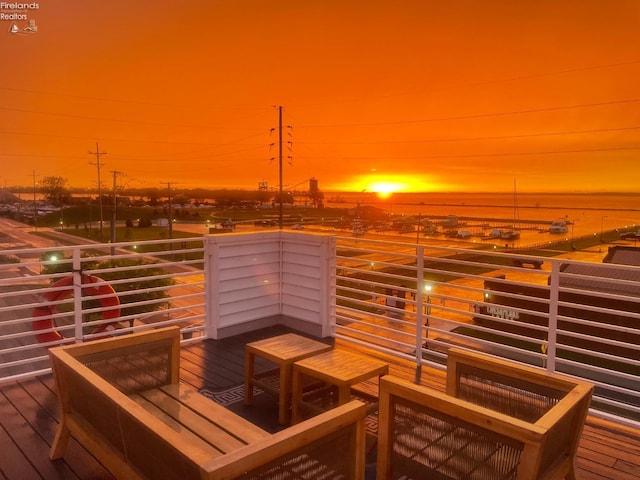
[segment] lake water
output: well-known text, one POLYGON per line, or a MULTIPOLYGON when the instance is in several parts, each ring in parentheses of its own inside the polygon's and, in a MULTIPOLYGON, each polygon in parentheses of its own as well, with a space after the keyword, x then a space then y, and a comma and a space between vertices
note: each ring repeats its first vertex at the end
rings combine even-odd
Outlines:
POLYGON ((451 214, 461 217, 489 218, 496 219, 497 223, 526 225, 528 220, 545 222, 534 230, 523 230, 521 240, 515 244, 527 244, 558 240, 563 236, 548 234, 548 226, 553 220, 561 218, 570 221, 569 230, 565 236, 599 235, 601 231, 629 228, 635 225, 640 225, 640 194, 595 193, 583 194, 511 193, 396 193, 385 199, 379 197, 375 194, 366 192, 356 193, 337 192, 325 194, 325 204, 329 207, 348 207, 360 204, 378 207, 394 215, 420 215, 424 218, 435 217, 443 217, 451 214))

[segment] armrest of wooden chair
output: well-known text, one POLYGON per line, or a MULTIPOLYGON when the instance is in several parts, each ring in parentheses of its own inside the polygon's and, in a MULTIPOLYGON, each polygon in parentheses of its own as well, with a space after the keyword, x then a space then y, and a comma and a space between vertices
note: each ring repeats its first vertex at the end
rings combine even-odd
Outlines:
POLYGON ((526 452, 541 442, 545 434, 544 429, 515 418, 485 408, 432 389, 386 375, 380 382, 380 394, 377 478, 381 480, 406 475, 412 478, 462 479, 487 478, 506 479, 513 478, 526 452))
POLYGON ((365 404, 355 399, 345 404, 278 432, 265 439, 253 443, 203 465, 204 470, 210 473, 209 478, 218 480, 251 478, 278 479, 334 478, 357 479, 364 479, 365 457, 365 430, 364 421, 366 414, 365 404))

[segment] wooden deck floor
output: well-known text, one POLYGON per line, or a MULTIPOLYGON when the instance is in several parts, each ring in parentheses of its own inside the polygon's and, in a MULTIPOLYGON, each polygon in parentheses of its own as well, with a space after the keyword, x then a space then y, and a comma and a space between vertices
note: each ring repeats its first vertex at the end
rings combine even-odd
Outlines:
MULTIPOLYGON (((59 414, 53 379, 51 374, 32 379, 0 385, 0 480, 49 480, 66 479, 93 480, 112 479, 111 475, 89 454, 72 439, 64 459, 52 462, 48 458, 48 451, 54 437, 59 414)), ((589 418, 580 443, 578 465, 578 479, 587 480, 637 480, 640 476, 640 435, 632 430, 621 428, 589 418)), ((252 341, 288 332, 285 328, 276 327, 249 333, 221 341, 205 341, 183 347, 181 357, 181 380, 198 389, 205 388, 211 392, 222 391, 243 384, 244 345, 252 341)), ((276 401, 262 394, 253 407, 236 406, 234 410, 268 430, 278 429, 276 401)), ((390 363, 390 373, 413 380, 415 373, 413 366, 387 358, 390 363)), ((423 368, 421 383, 443 389, 444 381, 442 373, 423 368)), ((258 370, 270 367, 258 361, 256 365, 258 370)), ((339 341, 336 348, 351 348, 339 341)))

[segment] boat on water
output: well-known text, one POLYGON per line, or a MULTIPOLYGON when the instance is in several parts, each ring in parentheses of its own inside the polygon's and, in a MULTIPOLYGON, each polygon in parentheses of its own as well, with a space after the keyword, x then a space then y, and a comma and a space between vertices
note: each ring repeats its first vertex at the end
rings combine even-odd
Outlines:
POLYGON ((501 228, 494 228, 488 235, 489 238, 509 240, 515 240, 520 238, 520 232, 512 228, 503 229, 501 228))
POLYGON ((440 222, 440 225, 445 228, 451 228, 458 227, 460 224, 459 220, 457 216, 453 214, 450 214, 440 222))
POLYGON ((562 219, 557 219, 553 221, 549 227, 549 232, 552 233, 560 234, 567 233, 568 231, 568 224, 566 220, 562 219))
POLYGON ((512 240, 515 240, 520 238, 520 232, 514 229, 508 229, 501 231, 500 239, 512 240))

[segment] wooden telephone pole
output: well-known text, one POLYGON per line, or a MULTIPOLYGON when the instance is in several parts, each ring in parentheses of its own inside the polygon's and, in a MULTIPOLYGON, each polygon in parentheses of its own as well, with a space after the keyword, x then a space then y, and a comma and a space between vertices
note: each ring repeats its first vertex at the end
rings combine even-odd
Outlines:
POLYGON ((282 117, 283 107, 279 105, 278 110, 278 133, 279 139, 278 143, 279 147, 279 229, 282 230, 283 228, 283 132, 282 117))
POLYGON ((100 155, 106 155, 106 152, 100 152, 98 142, 96 142, 96 152, 89 152, 90 155, 96 155, 96 163, 89 162, 90 165, 95 165, 97 168, 98 190, 99 202, 99 216, 100 214, 99 230, 100 242, 103 238, 103 213, 102 194, 101 173, 101 169, 105 164, 100 163, 100 155))

